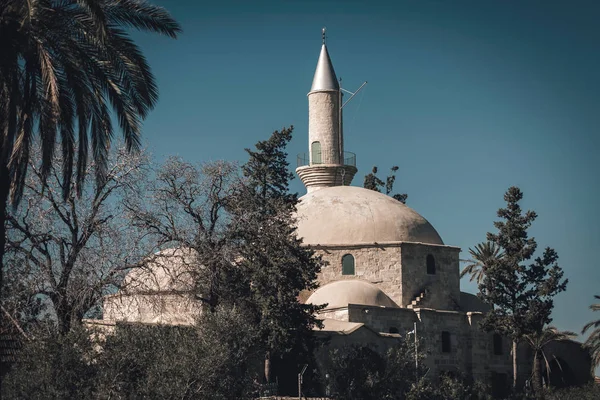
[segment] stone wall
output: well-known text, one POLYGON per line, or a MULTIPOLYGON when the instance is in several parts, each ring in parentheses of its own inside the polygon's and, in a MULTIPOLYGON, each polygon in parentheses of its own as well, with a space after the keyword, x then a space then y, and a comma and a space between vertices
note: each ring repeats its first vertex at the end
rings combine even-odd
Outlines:
POLYGON ((426 290, 426 295, 419 306, 424 307, 445 310, 458 310, 460 298, 459 265, 459 248, 455 247, 403 242, 401 254, 402 272, 402 296, 399 304, 405 306, 411 303, 417 295, 426 290), (427 274, 427 255, 432 255, 435 261, 435 274, 427 274))
POLYGON ((127 295, 117 294, 105 297, 103 307, 103 320, 110 321, 118 321, 148 323, 163 323, 177 325, 192 325, 201 311, 200 303, 187 293, 176 294, 174 293, 158 293, 156 294, 137 294, 127 295))
POLYGON ((414 310, 399 308, 391 308, 370 306, 356 305, 352 304, 348 306, 348 321, 363 323, 375 331, 380 332, 391 333, 390 331, 395 329, 399 333, 403 335, 413 329, 414 322, 418 321, 414 310))
POLYGON ((318 252, 328 264, 321 272, 318 279, 322 286, 333 281, 348 279, 362 279, 376 285, 400 307, 407 307, 423 289, 428 289, 427 295, 419 306, 440 309, 457 310, 460 299, 459 270, 459 253, 460 249, 455 247, 405 242, 354 246, 349 245, 327 246, 316 247, 318 252), (355 275, 342 275, 342 257, 346 254, 351 254, 355 260, 355 275), (436 265, 436 271, 434 275, 427 274, 426 259, 428 254, 433 255, 436 265))
MULTIPOLYGON (((389 333, 392 329, 405 339, 408 333, 413 331, 415 323, 422 351, 427 353, 426 365, 430 368, 429 374, 433 377, 443 372, 454 372, 461 371, 490 384, 493 374, 503 374, 510 378, 511 365, 510 352, 510 341, 504 337, 502 341, 502 354, 495 356, 493 345, 493 335, 482 331, 479 326, 483 314, 475 312, 466 313, 462 312, 427 309, 409 309, 356 305, 351 304, 344 312, 347 316, 347 321, 352 322, 363 323, 375 332, 389 333), (450 332, 450 352, 442 352, 442 331, 450 332)), ((329 312, 328 318, 332 317, 343 320, 342 310, 329 312)))
POLYGON ((378 287, 395 302, 399 305, 398 301, 402 298, 400 243, 395 245, 377 246, 336 246, 320 247, 318 252, 328 264, 321 272, 318 277, 318 280, 322 286, 330 282, 346 279, 362 279, 374 284, 378 287), (342 275, 342 257, 346 254, 350 254, 354 257, 355 263, 355 275, 342 275))

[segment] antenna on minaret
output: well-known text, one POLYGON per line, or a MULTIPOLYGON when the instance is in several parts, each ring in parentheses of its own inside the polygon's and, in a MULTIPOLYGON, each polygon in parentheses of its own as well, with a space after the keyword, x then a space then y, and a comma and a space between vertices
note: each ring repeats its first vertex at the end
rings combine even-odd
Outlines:
POLYGON ((322 42, 324 46, 326 43, 326 27, 323 27, 322 30, 322 42))

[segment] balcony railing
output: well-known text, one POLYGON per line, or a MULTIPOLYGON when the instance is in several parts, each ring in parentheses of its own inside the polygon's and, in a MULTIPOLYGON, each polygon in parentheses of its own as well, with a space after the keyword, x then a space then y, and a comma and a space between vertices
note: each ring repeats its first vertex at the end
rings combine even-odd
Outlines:
POLYGON ((341 164, 347 166, 351 166, 356 167, 356 154, 351 152, 344 152, 342 161, 341 159, 340 161, 339 152, 335 151, 321 151, 317 152, 313 152, 312 157, 312 162, 311 162, 309 153, 302 153, 298 154, 297 159, 297 167, 312 165, 331 164, 341 164))

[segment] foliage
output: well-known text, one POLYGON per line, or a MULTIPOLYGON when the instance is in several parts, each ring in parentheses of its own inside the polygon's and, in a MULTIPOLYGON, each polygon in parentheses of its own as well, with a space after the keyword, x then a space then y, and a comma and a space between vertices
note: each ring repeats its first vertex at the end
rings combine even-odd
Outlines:
MULTIPOLYGON (((0 302, 2 297, 5 238, 6 209, 9 202, 16 208, 22 196, 30 159, 40 163, 39 174, 43 183, 50 174, 56 146, 60 144, 62 156, 61 194, 64 200, 68 198, 74 174, 76 190, 81 194, 87 169, 88 153, 91 147, 98 186, 102 186, 108 174, 107 161, 113 134, 112 118, 118 120, 128 150, 138 149, 142 121, 156 103, 158 95, 156 84, 147 61, 130 36, 129 29, 159 33, 175 38, 182 28, 164 9, 140 0, 109 1, 105 0, 37 0, 33 1, 11 0, 0 0, 0 269, 0 302), (37 159, 30 157, 35 136, 40 139, 41 158, 37 159)), ((0 325, 4 316, 0 313, 0 325)))
POLYGON ((118 325, 115 332, 98 341, 104 335, 81 329, 74 329, 64 336, 53 335, 26 344, 18 362, 6 377, 2 395, 8 399, 45 399, 49 398, 66 399, 130 399, 134 398, 157 399, 239 399, 252 398, 254 394, 251 364, 256 358, 259 348, 254 328, 238 310, 217 308, 214 313, 208 313, 200 319, 197 327, 149 325, 118 325))
POLYGON ((469 262, 460 273, 460 279, 469 273, 471 281, 475 280, 478 284, 482 283, 487 267, 491 260, 503 257, 502 256, 501 249, 494 243, 488 241, 475 245, 475 249, 468 248, 472 259, 466 261, 469 262))
POLYGON ((524 335, 542 332, 544 326, 552 321, 550 316, 553 306, 553 296, 565 290, 567 282, 563 277, 562 268, 557 264, 558 256, 554 250, 547 247, 541 257, 535 258, 533 262, 527 263, 533 256, 538 243, 533 238, 529 238, 527 231, 537 216, 532 210, 523 213, 519 204, 524 194, 516 187, 510 187, 504 196, 507 206, 499 210, 497 214, 504 221, 497 221, 493 223, 498 230, 496 234, 488 233, 487 239, 503 250, 503 257, 489 260, 483 279, 479 286, 480 291, 479 295, 484 302, 494 306, 494 309, 486 314, 482 322, 482 328, 487 331, 494 331, 510 337, 513 341, 513 386, 516 386, 516 344, 524 335))
POLYGON ((329 379, 324 381, 325 392, 329 391, 336 399, 343 400, 415 399, 464 400, 491 399, 488 388, 478 382, 468 382, 464 379, 445 375, 439 378, 439 382, 432 382, 430 378, 425 377, 427 370, 423 365, 423 356, 419 357, 419 369, 415 367, 414 347, 403 340, 399 340, 382 353, 380 349, 362 346, 349 346, 332 349, 326 361, 320 365, 321 375, 325 372, 329 374, 329 379))
POLYGON ((593 383, 588 383, 590 384, 581 387, 577 387, 565 388, 554 391, 550 391, 545 399, 549 400, 596 400, 600 398, 600 385, 593 383))
MULTIPOLYGON (((367 174, 364 179, 363 187, 367 189, 372 190, 379 192, 382 192, 382 189, 385 189, 385 192, 388 196, 392 192, 396 177, 396 173, 399 168, 398 166, 393 166, 390 171, 390 175, 384 181, 377 177, 378 170, 377 166, 374 166, 371 173, 367 174)), ((408 196, 407 194, 395 194, 391 196, 397 200, 404 204, 405 204, 408 196)))
MULTIPOLYGON (((293 216, 298 195, 289 193, 288 184, 293 175, 287 170, 285 147, 290 140, 293 127, 273 132, 269 140, 257 142, 255 150, 246 149, 250 159, 242 168, 245 181, 233 197, 229 206, 232 216, 232 235, 239 244, 237 248, 239 259, 238 265, 247 281, 246 291, 239 294, 239 301, 249 313, 250 318, 256 325, 261 333, 261 339, 267 348, 266 365, 268 370, 270 355, 277 353, 284 354, 294 350, 298 356, 311 354, 313 344, 312 327, 320 324, 314 313, 322 307, 297 302, 297 298, 301 290, 313 290, 317 287, 316 279, 323 263, 310 248, 304 247, 297 236, 293 216)), ((269 370, 265 375, 269 380, 269 370)))
POLYGON ((437 383, 430 380, 422 379, 415 385, 411 389, 407 394, 406 399, 409 400, 492 400, 493 398, 490 392, 490 388, 478 381, 470 382, 463 377, 455 377, 445 374, 440 377, 437 383))
POLYGON ((98 382, 105 398, 119 399, 132 398, 163 399, 172 398, 187 399, 208 398, 215 399, 246 398, 252 395, 253 391, 249 362, 254 359, 258 349, 254 328, 238 310, 218 307, 215 311, 202 316, 196 327, 151 326, 129 325, 118 326, 115 335, 107 338, 103 352, 96 363, 101 373, 98 382))
MULTIPOLYGON (((600 319, 591 322, 585 325, 582 331, 584 335, 589 329, 594 328, 584 345, 591 351, 592 359, 592 364, 595 368, 600 365, 600 319)), ((590 305, 590 309, 593 311, 600 311, 600 303, 590 305)), ((596 295, 594 297, 600 301, 600 296, 596 295)))
MULTIPOLYGON (((148 161, 144 153, 130 154, 122 147, 110 153, 105 178, 102 183, 95 186, 88 182, 81 188, 81 197, 75 196, 74 181, 65 202, 62 200, 61 161, 58 155, 45 182, 42 172, 32 161, 30 167, 31 172, 25 181, 24 200, 27 206, 8 213, 7 234, 7 257, 9 261, 4 268, 9 284, 9 291, 3 295, 9 313, 24 323, 33 322, 46 314, 53 317, 60 334, 65 334, 86 315, 98 313, 102 296, 114 290, 122 279, 128 266, 128 260, 140 258, 144 250, 137 233, 126 221, 119 217, 123 212, 122 199, 138 197, 148 161)), ((87 167, 86 173, 92 173, 93 164, 87 167)), ((39 152, 34 150, 32 158, 38 158, 39 152)))
POLYGON ((570 340, 577 336, 574 332, 564 331, 560 331, 554 327, 546 327, 540 332, 535 332, 524 335, 524 340, 531 348, 534 355, 532 372, 533 378, 533 388, 538 398, 543 398, 544 394, 543 391, 542 364, 544 364, 547 372, 547 382, 550 382, 551 367, 544 351, 544 347, 551 342, 558 341, 570 340))
POLYGON ((93 398, 95 394, 95 385, 97 373, 96 366, 90 362, 96 355, 93 344, 88 332, 83 329, 74 329, 64 336, 50 336, 23 343, 25 344, 19 355, 19 360, 3 380, 2 398, 7 399, 74 399, 93 398))
POLYGON ((40 137, 41 159, 40 173, 43 179, 50 175, 56 142, 61 143, 63 172, 62 179, 63 194, 65 199, 70 191, 75 151, 77 146, 76 178, 78 190, 82 189, 90 143, 99 184, 106 178, 108 151, 113 133, 111 109, 119 123, 128 149, 138 148, 141 128, 140 120, 146 117, 157 101, 158 93, 155 81, 145 58, 138 47, 131 39, 127 28, 163 34, 175 38, 181 29, 165 10, 141 0, 112 1, 100 0, 70 1, 45 0, 35 1, 0 0, 0 115, 0 131, 2 135, 2 151, 0 155, 0 166, 7 169, 13 204, 18 204, 23 189, 34 134, 40 137))

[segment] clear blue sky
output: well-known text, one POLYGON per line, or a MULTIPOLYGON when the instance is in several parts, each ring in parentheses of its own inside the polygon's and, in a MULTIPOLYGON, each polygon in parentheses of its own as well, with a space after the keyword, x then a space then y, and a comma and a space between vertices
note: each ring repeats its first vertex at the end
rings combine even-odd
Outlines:
MULTIPOLYGON (((328 28, 328 48, 338 77, 343 77, 343 87, 353 91, 366 79, 369 85, 345 109, 345 149, 356 153, 359 172, 352 184, 361 186, 363 176, 376 164, 385 172, 393 165, 400 166, 396 189, 409 194, 408 204, 435 225, 446 244, 462 247, 461 258, 468 257, 467 249, 486 239, 508 186, 517 185, 525 192, 523 207, 537 211, 539 217, 530 231, 541 247, 555 247, 569 282, 567 292, 555 298, 554 325, 578 332, 587 321, 600 318, 587 309, 595 294, 600 294, 599 229, 600 167, 600 1, 314 1, 214 1, 154 0, 169 10, 185 29, 178 41, 135 34, 152 66, 160 88, 160 103, 144 124, 144 141, 159 162, 173 154, 194 162, 222 159, 245 161, 244 148, 268 137, 273 130, 294 124, 296 134, 289 148, 291 168, 295 168, 295 154, 307 151, 307 98, 321 44, 321 27, 328 28)), ((304 194, 302 183, 296 178, 291 189, 304 194)), ((463 279, 463 290, 476 292, 476 286, 463 279)))

